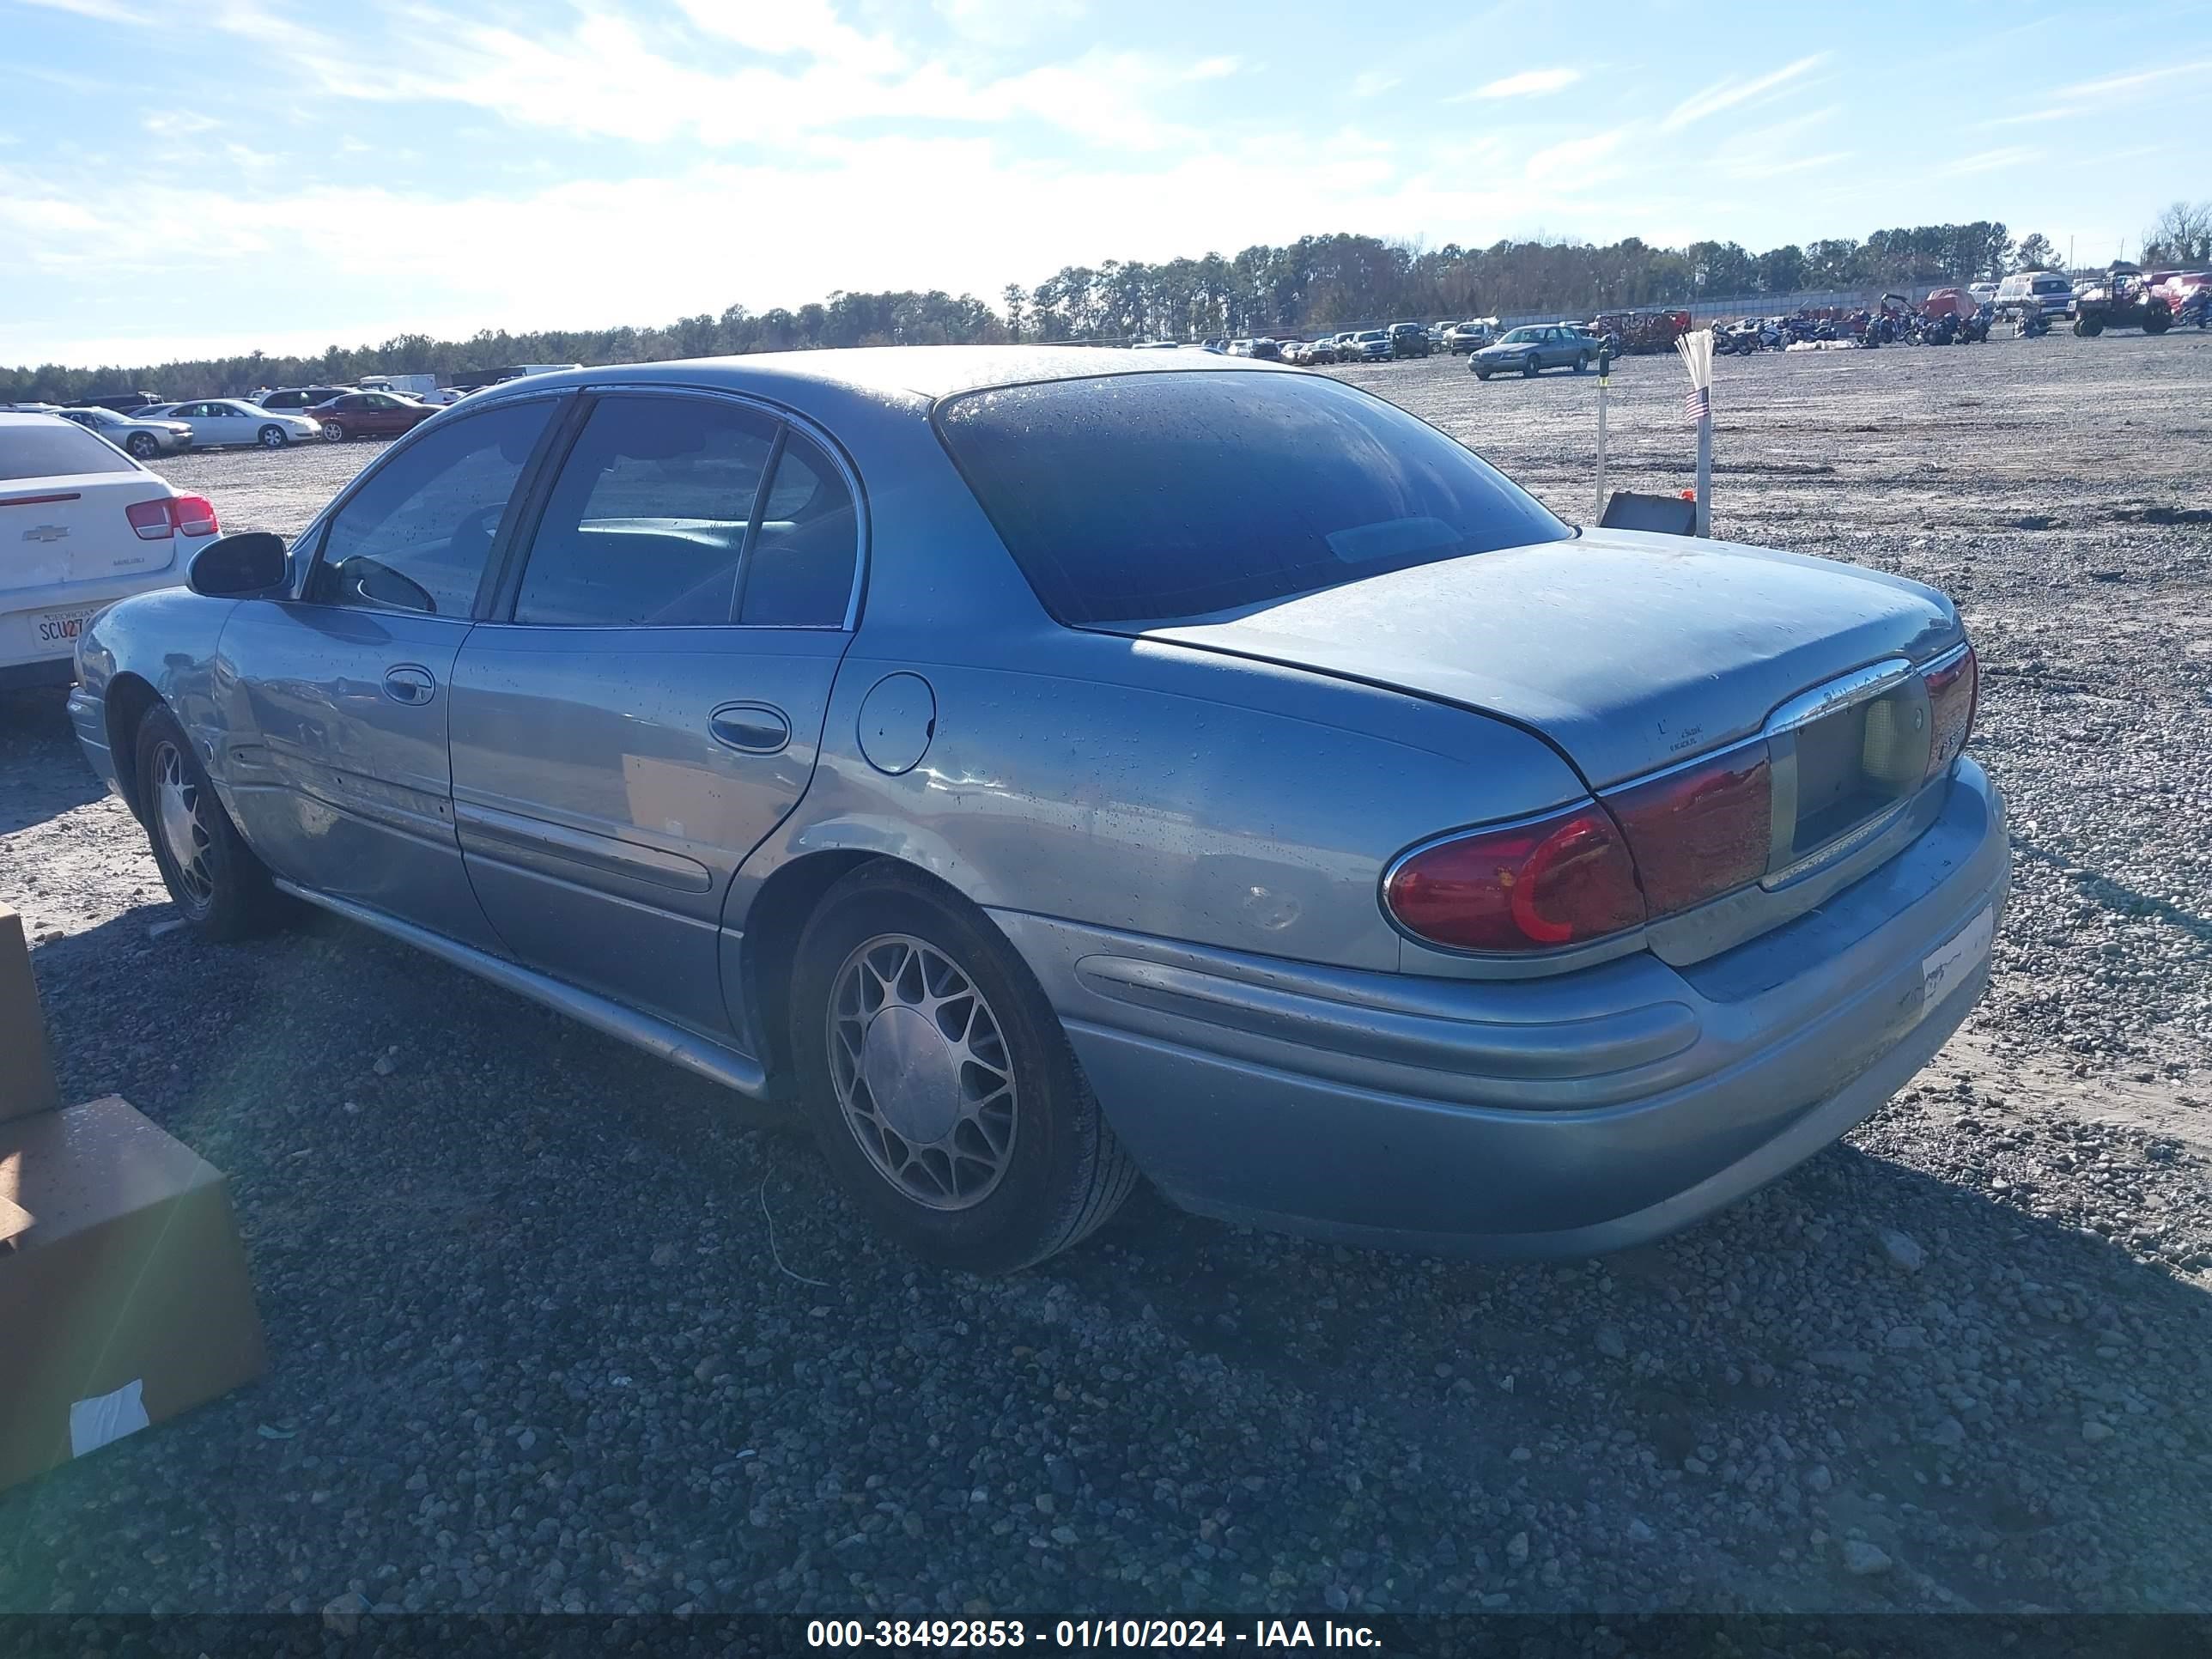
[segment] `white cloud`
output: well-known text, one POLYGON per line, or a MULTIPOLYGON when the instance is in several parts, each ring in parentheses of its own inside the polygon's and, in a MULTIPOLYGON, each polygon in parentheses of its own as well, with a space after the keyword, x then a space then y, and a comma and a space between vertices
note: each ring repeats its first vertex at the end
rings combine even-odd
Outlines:
POLYGON ((1850 152, 1832 149, 1816 155, 1805 154, 1801 143, 1808 134, 1830 124, 1843 110, 1841 104, 1832 104, 1792 118, 1731 135, 1711 149, 1709 163, 1720 173, 1742 179, 1761 179, 1809 171, 1848 159, 1850 152))
POLYGON ((146 131, 156 137, 181 137, 213 131, 222 125, 217 119, 193 112, 181 110, 152 114, 143 118, 142 125, 146 131))
POLYGON ((2043 124, 2083 114, 2138 96, 2165 83, 2202 77, 2212 72, 2212 58, 2164 65, 2072 83, 2045 95, 2051 100, 2045 107, 1976 123, 1978 130, 2043 124))
POLYGON ((2059 88, 2054 96, 2062 100, 2071 99, 2104 99, 2134 94, 2150 85, 2179 78, 2200 76, 2212 71, 2212 59, 2199 59, 2176 64, 2160 65, 2140 70, 2086 81, 2059 88))
POLYGON ((96 21, 137 25, 149 21, 146 15, 118 0, 21 0, 23 3, 48 9, 65 12, 96 21))
POLYGON ((2039 125, 2057 121, 2086 112, 2086 106, 2079 105, 2064 106, 2061 105, 2005 117, 1995 118, 1975 124, 1975 130, 1991 130, 2019 125, 2039 125))
POLYGON ((1007 47, 1021 45, 1082 18, 1088 9, 1083 0, 936 0, 936 9, 951 28, 973 43, 988 47, 1007 47))
POLYGON ((1451 103, 1542 95, 1560 91, 1582 79, 1580 70, 1561 67, 1528 70, 1494 80, 1445 100, 1451 103))
POLYGON ((1118 155, 1062 166, 1026 161, 994 135, 817 140, 802 164, 703 162, 683 171, 518 189, 510 179, 451 201, 384 187, 313 187, 264 195, 146 176, 101 194, 95 209, 0 166, 0 244, 27 251, 27 274, 45 286, 143 297, 130 308, 88 303, 84 340, 23 307, 0 313, 0 362, 140 359, 195 354, 256 314, 266 319, 252 342, 273 352, 375 339, 416 329, 460 338, 479 329, 653 324, 740 302, 757 310, 820 299, 836 289, 937 288, 994 296, 1004 283, 1108 256, 1154 259, 1292 239, 1320 224, 1383 236, 1420 228, 1525 224, 1559 204, 1558 182, 1525 181, 1510 173, 1413 173, 1343 133, 1243 143, 1139 163, 1118 155), (331 276, 252 313, 209 307, 206 285, 270 260, 331 276), (109 349, 121 313, 143 332, 136 350, 109 349), (378 249, 374 271, 347 286, 362 246, 378 249), (806 226, 805 235, 762 236, 759 226, 806 226), (744 203, 744 213, 701 212, 713 203, 744 203), (663 257, 680 226, 682 258, 663 257))
POLYGON ((1805 75, 1825 62, 1831 54, 1824 52, 1804 57, 1765 75, 1748 79, 1729 76, 1711 85, 1679 103, 1660 123, 1661 131, 1671 131, 1765 94, 1805 75))
POLYGON ((754 0, 677 0, 682 13, 701 31, 757 52, 780 56, 803 55, 872 73, 892 73, 905 64, 906 54, 887 36, 865 34, 843 22, 828 0, 773 0, 773 3, 758 3, 754 0))
POLYGON ((1400 76, 1378 70, 1366 70, 1355 77, 1349 89, 1351 97, 1363 100, 1378 95, 1401 85, 1400 76))
POLYGON ((1569 179, 1580 174, 1585 180, 1596 176, 1610 176, 1610 169, 1600 172, 1600 165, 1618 149, 1628 129, 1619 128, 1560 143, 1539 150, 1529 157, 1523 170, 1531 181, 1569 179))
POLYGON ((768 61, 703 65, 696 53, 675 55, 628 16, 586 9, 568 29, 510 27, 418 4, 409 9, 404 40, 379 42, 337 39, 250 0, 203 0, 208 25, 257 42, 323 94, 369 100, 443 101, 469 105, 512 123, 649 144, 686 137, 718 149, 744 144, 783 144, 857 121, 937 121, 972 125, 1030 120, 1097 143, 1150 150, 1191 142, 1189 131, 1161 115, 1158 106, 1179 87, 1239 72, 1237 58, 1214 55, 1193 64, 1148 51, 1094 48, 1079 57, 994 76, 969 75, 942 61, 910 61, 896 42, 843 26, 824 0, 780 0, 779 7, 727 7, 701 0, 680 0, 696 27, 768 61))
POLYGON ((2025 164, 2039 159, 2043 153, 2039 149, 2027 146, 2013 146, 1990 149, 1959 158, 1936 170, 1938 177, 1961 177, 1976 175, 2025 164))

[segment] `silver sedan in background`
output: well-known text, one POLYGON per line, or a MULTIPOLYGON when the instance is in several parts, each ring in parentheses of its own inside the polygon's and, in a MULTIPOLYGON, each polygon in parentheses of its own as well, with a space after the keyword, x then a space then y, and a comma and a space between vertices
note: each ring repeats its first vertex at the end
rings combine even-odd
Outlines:
POLYGON ((1097 349, 938 348, 805 353, 560 373, 488 390, 395 443, 295 541, 234 535, 198 554, 186 590, 127 599, 86 630, 72 712, 85 752, 143 821, 172 896, 202 934, 236 938, 305 901, 349 916, 746 1093, 789 1103, 855 1202, 924 1259, 978 1270, 1012 1270, 1073 1243, 1110 1217, 1140 1173, 1188 1210, 1358 1243, 1472 1254, 1587 1254, 1663 1235, 1768 1182, 1863 1120, 1930 1058, 1982 993, 2009 868, 2001 802, 1965 749, 1976 701, 1976 660, 1949 600, 1898 576, 1757 548, 1569 526, 1454 440, 1352 386, 1241 358, 1097 349))
POLYGON ((291 443, 320 440, 323 428, 315 419, 296 412, 265 410, 244 398, 213 398, 156 405, 137 411, 137 419, 183 423, 191 430, 198 447, 255 445, 267 448, 281 448, 291 443))
POLYGON ((191 426, 181 421, 129 417, 102 407, 59 409, 54 412, 107 440, 143 462, 158 455, 179 453, 192 447, 196 438, 191 426))

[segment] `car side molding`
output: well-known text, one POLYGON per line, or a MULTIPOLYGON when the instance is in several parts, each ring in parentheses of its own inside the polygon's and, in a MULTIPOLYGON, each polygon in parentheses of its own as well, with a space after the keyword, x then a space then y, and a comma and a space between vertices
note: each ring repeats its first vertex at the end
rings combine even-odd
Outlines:
POLYGON ((634 1011, 602 996, 348 900, 323 894, 277 878, 276 887, 294 897, 386 934, 674 1065, 753 1098, 767 1097, 767 1073, 760 1062, 681 1027, 634 1011))

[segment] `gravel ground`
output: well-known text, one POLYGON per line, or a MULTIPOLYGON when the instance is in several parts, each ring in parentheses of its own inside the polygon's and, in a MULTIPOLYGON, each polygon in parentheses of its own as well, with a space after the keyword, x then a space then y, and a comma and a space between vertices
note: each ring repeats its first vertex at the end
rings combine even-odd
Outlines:
MULTIPOLYGON (((2212 1609, 2212 341, 2191 335, 1726 360, 1717 393, 1718 532, 1881 566, 1944 585, 1970 614, 1987 675, 1978 750, 2011 799, 2018 883, 1986 1005, 1922 1078, 1842 1147, 1686 1237, 1590 1264, 1478 1267, 1323 1248, 1182 1218, 1143 1193, 1091 1246, 1011 1281, 937 1276, 887 1253, 833 1193, 812 1152, 728 1097, 361 930, 327 920, 241 948, 148 934, 170 911, 137 829, 84 771, 56 698, 0 699, 0 897, 25 911, 67 1093, 121 1092, 232 1174, 273 1352, 266 1382, 0 1498, 0 1610, 313 1610, 345 1594, 404 1608, 1062 1613, 1066 1611, 2212 1609)), ((1468 438, 1565 513, 1587 516, 1595 379, 1480 383, 1444 359, 1343 371, 1468 438)), ((214 496, 231 527, 295 528, 372 447, 195 456, 167 470, 214 496)), ((1614 483, 1659 489, 1689 482, 1674 365, 1631 359, 1612 385, 1614 483)))

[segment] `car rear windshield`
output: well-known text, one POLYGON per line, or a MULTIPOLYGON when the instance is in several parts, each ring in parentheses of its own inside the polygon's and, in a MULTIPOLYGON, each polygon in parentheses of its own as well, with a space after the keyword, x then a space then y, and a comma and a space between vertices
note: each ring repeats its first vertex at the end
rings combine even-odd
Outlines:
POLYGON ((1055 382, 969 393, 940 404, 937 420, 951 453, 1048 611, 1069 626, 1184 619, 1328 588, 1375 574, 1570 536, 1571 531, 1534 499, 1462 446, 1390 404, 1326 378, 1287 373, 1152 373, 1055 382))
POLYGON ((57 417, 47 420, 0 425, 0 482, 137 471, 137 465, 112 447, 76 423, 57 417))

